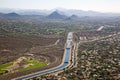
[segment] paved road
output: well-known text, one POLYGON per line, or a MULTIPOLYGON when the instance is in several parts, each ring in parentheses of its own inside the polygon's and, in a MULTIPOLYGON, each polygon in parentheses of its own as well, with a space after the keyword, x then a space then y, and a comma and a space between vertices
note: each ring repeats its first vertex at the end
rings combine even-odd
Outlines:
POLYGON ((70 55, 70 51, 72 38, 73 36, 72 32, 69 32, 67 37, 66 44, 65 52, 62 64, 59 66, 51 69, 38 72, 24 76, 16 79, 17 80, 23 80, 28 79, 39 76, 49 73, 63 69, 67 67, 69 63, 70 55))

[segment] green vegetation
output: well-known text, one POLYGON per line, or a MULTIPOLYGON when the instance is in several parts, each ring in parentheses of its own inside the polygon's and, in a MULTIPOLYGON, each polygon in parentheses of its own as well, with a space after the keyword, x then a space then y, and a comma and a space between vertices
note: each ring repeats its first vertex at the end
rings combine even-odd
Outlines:
POLYGON ((2 75, 6 73, 8 73, 8 71, 6 70, 0 70, 0 75, 2 75))
POLYGON ((8 73, 8 71, 3 69, 5 69, 5 68, 10 66, 14 63, 10 62, 5 64, 0 65, 0 75, 7 73, 8 73))
MULTIPOLYGON (((38 60, 26 60, 24 61, 28 64, 32 64, 27 67, 19 70, 19 71, 23 71, 37 68, 41 67, 46 66, 46 63, 37 61, 38 60)), ((2 75, 6 73, 8 73, 8 71, 4 69, 12 65, 14 64, 12 62, 8 62, 10 63, 2 64, 0 66, 0 75, 2 75)))
POLYGON ((9 63, 8 63, 0 65, 0 69, 2 69, 12 65, 14 63, 11 62, 9 63))
POLYGON ((46 66, 46 63, 37 61, 35 60, 26 60, 25 62, 29 64, 33 64, 29 66, 20 70, 21 71, 23 71, 33 69, 41 67, 46 66))

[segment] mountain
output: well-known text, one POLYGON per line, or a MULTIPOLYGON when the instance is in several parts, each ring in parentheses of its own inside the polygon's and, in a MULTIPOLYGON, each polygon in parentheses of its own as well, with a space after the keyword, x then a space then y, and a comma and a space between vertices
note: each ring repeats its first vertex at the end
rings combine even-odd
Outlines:
POLYGON ((73 20, 78 19, 80 18, 76 15, 73 15, 69 17, 64 20, 73 20))
POLYGON ((13 12, 11 13, 4 14, 4 17, 20 17, 20 15, 16 13, 13 12))
POLYGON ((61 14, 56 11, 52 12, 49 16, 48 14, 47 18, 52 19, 65 19, 66 17, 66 16, 61 14))
POLYGON ((16 17, 20 17, 20 15, 16 13, 12 12, 13 13, 0 13, 0 18, 6 18, 4 17, 8 18, 13 17, 11 18, 16 17))
POLYGON ((120 13, 105 13, 94 11, 89 11, 91 10, 87 11, 82 10, 70 9, 58 8, 50 10, 45 10, 33 9, 29 9, 23 10, 25 9, 4 9, 0 8, 0 12, 3 13, 10 13, 14 12, 19 14, 22 15, 42 15, 46 16, 53 12, 54 13, 55 12, 59 13, 57 14, 56 15, 60 14, 58 15, 61 15, 66 16, 64 15, 71 17, 69 16, 76 15, 79 17, 83 17, 85 16, 92 17, 102 17, 100 16, 104 17, 119 16, 120 16, 120 13))
POLYGON ((90 17, 102 17, 100 16, 105 17, 118 16, 120 16, 120 13, 104 12, 103 14, 103 12, 99 12, 90 10, 86 11, 82 10, 71 9, 57 8, 55 9, 53 9, 59 11, 63 13, 65 13, 63 14, 68 16, 77 15, 79 17, 89 16, 90 17))
POLYGON ((73 15, 71 16, 70 17, 70 18, 75 19, 79 18, 78 17, 77 15, 73 15))
POLYGON ((3 15, 3 13, 0 13, 0 15, 3 15))
POLYGON ((0 16, 3 16, 5 14, 1 13, 0 12, 0 16))
POLYGON ((22 15, 44 15, 45 16, 51 13, 52 12, 54 11, 50 10, 46 10, 34 9, 16 9, 4 8, 0 8, 0 12, 3 13, 10 13, 14 12, 19 14, 22 15))
POLYGON ((4 14, 2 13, 0 13, 0 18, 2 18, 4 14))

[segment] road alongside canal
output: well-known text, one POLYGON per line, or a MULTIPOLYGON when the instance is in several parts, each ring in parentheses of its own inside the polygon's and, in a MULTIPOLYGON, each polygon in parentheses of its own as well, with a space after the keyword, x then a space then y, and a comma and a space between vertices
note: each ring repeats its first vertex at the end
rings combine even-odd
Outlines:
POLYGON ((39 76, 53 72, 61 70, 65 68, 69 65, 71 52, 71 46, 72 42, 73 34, 72 32, 69 32, 67 38, 65 48, 63 60, 61 64, 62 65, 57 66, 57 67, 46 70, 34 73, 21 77, 20 77, 16 79, 13 80, 23 80, 28 79, 39 76))

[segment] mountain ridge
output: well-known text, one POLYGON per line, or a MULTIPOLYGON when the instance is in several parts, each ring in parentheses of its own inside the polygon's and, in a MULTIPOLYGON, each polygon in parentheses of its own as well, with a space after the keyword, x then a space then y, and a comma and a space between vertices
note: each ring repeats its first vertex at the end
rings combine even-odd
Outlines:
POLYGON ((45 10, 21 10, 17 9, 19 10, 11 9, 6 9, 8 10, 4 9, 0 9, 1 14, 2 13, 6 13, 4 14, 14 12, 19 14, 22 15, 40 15, 47 16, 56 11, 61 15, 68 16, 69 16, 69 17, 73 15, 77 15, 78 17, 82 17, 87 16, 91 17, 104 16, 102 17, 106 16, 104 17, 115 16, 120 16, 120 13, 106 13, 94 11, 89 11, 91 10, 87 11, 82 10, 68 9, 61 9, 57 8, 59 9, 45 10))

